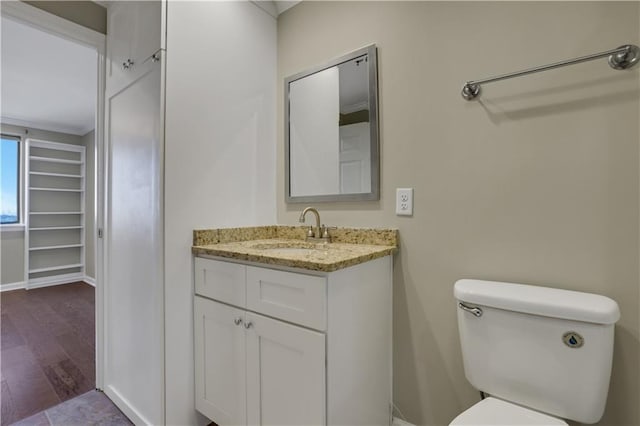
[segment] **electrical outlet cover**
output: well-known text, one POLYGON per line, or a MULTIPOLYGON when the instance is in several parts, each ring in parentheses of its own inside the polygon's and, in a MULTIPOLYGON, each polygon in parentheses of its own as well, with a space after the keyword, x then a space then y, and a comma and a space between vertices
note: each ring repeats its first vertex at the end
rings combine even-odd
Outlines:
POLYGON ((396 188, 396 215, 403 216, 413 216, 413 188, 396 188))

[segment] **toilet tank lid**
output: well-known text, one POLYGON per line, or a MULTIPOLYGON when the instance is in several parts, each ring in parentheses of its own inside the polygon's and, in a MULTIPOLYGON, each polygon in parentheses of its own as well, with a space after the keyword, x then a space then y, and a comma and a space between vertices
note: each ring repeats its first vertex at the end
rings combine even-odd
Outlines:
POLYGON ((461 279, 454 284, 454 296, 458 301, 512 311, 556 318, 602 324, 614 324, 620 317, 619 307, 615 301, 605 296, 588 293, 545 287, 513 283, 467 279, 461 279))

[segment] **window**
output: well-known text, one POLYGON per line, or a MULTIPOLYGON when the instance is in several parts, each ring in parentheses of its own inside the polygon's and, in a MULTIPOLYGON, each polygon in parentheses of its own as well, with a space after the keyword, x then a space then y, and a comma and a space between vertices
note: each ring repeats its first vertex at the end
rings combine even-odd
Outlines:
POLYGON ((1 134, 0 157, 0 224, 16 224, 20 223, 20 138, 1 134))

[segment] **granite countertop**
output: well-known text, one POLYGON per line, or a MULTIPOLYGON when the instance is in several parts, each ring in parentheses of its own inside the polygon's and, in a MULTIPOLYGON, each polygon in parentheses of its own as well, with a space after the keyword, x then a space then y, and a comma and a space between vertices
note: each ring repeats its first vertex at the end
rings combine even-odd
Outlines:
POLYGON ((305 241, 307 226, 263 226, 258 227, 194 230, 192 252, 196 255, 208 255, 272 265, 300 268, 315 271, 331 272, 391 254, 397 251, 398 230, 392 229, 339 228, 331 230, 332 243, 314 243, 305 241))

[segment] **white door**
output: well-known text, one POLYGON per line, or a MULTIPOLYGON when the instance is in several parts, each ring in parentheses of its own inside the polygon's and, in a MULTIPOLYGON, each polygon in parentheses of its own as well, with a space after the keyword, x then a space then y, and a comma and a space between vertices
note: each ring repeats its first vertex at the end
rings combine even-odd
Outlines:
POLYGON ((247 312, 245 321, 247 341, 247 419, 249 425, 273 426, 296 425, 325 425, 325 358, 325 335, 317 332, 259 315, 247 312))
POLYGON ((346 194, 363 193, 367 193, 371 191, 371 178, 370 129, 370 124, 367 122, 361 122, 340 127, 340 193, 346 194))
POLYGON ((200 297, 194 297, 194 317, 196 409, 221 426, 234 425, 246 425, 246 365, 244 319, 244 311, 227 305, 200 297))
POLYGON ((136 423, 157 424, 164 423, 164 380, 163 303, 164 285, 163 280, 162 173, 161 76, 162 62, 148 63, 148 70, 122 90, 108 95, 107 104, 106 144, 107 152, 104 306, 105 310, 105 353, 104 390, 120 409, 136 423))

